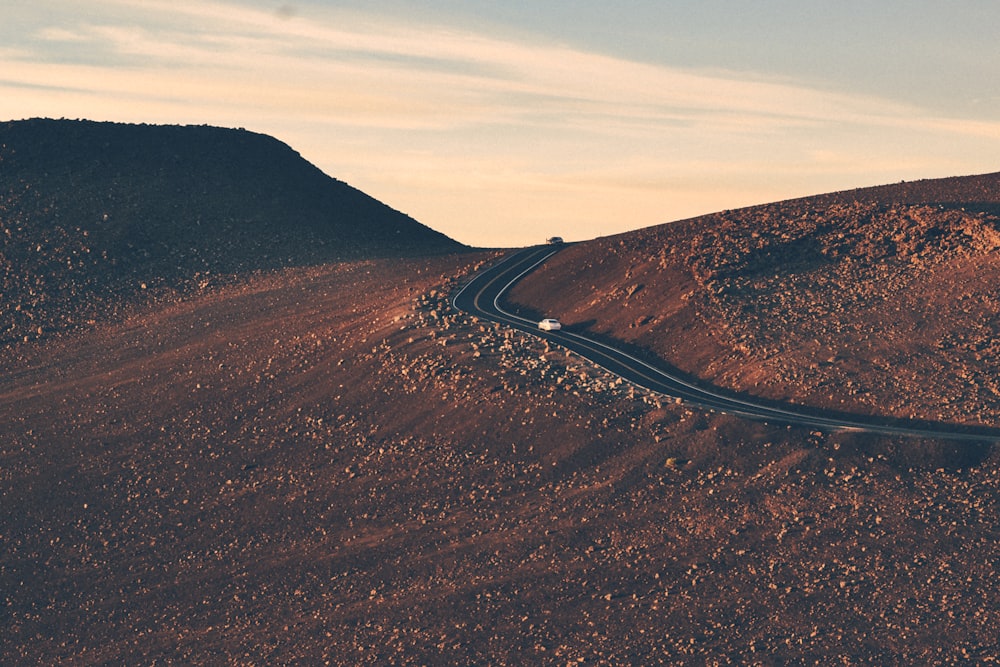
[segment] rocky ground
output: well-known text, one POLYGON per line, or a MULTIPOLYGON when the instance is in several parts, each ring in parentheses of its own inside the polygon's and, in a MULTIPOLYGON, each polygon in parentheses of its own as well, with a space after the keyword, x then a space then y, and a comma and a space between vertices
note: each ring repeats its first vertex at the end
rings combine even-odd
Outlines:
POLYGON ((36 340, 124 315, 133 304, 170 300, 237 276, 279 268, 367 258, 427 255, 460 251, 463 246, 342 182, 327 176, 278 139, 247 131, 203 126, 156 126, 62 120, 34 119, 0 124, 0 344, 36 340))
MULTIPOLYGON (((336 224, 286 228, 332 206, 328 180, 271 139, 204 130, 223 143, 202 154, 201 178, 165 142, 154 160, 127 141, 95 162, 82 150, 61 173, 5 141, 0 244, 0 500, 0 664, 830 664, 984 664, 997 661, 1000 614, 997 453, 992 447, 784 428, 698 411, 632 387, 553 346, 451 310, 448 295, 496 253, 401 257, 456 249, 456 245, 355 193, 341 223, 364 210, 395 231, 391 240, 336 224), (313 183, 298 203, 275 200, 256 163, 266 146, 303 170, 287 184, 313 183), (106 169, 124 164, 160 170, 133 182, 106 169), (212 212, 210 228, 180 224, 196 211, 212 212), (192 181, 227 172, 190 200, 192 181), (278 250, 249 228, 285 239, 278 250), (237 221, 229 203, 250 202, 237 221)), ((514 299, 533 316, 551 315, 730 388, 841 409, 996 425, 998 192, 996 175, 877 188, 720 214, 566 248, 518 288, 514 299)))
MULTIPOLYGON (((215 663, 266 664, 943 664, 990 663, 999 655, 1000 615, 997 454, 992 448, 781 428, 688 409, 631 387, 536 339, 452 311, 446 297, 468 273, 493 254, 402 260, 376 260, 269 272, 145 308, 86 330, 4 347, 0 363, 0 495, 7 510, 0 520, 3 664, 215 663)), ((725 291, 705 290, 710 279, 682 273, 668 248, 654 247, 648 260, 677 278, 676 323, 733 307, 725 291)), ((700 338, 692 327, 686 339, 665 343, 706 359, 738 337, 721 330, 700 338)), ((620 292, 591 292, 596 306, 618 293, 630 304, 653 285, 635 269, 620 292)), ((633 310, 619 334, 626 338, 647 326, 633 310)), ((627 254, 608 253, 603 267, 624 266, 627 254)))
POLYGON ((1000 175, 899 185, 731 211, 570 247, 518 287, 511 298, 529 312, 544 309, 567 324, 624 340, 694 375, 732 389, 839 410, 973 424, 1000 425, 1000 343, 1000 295, 1000 175))

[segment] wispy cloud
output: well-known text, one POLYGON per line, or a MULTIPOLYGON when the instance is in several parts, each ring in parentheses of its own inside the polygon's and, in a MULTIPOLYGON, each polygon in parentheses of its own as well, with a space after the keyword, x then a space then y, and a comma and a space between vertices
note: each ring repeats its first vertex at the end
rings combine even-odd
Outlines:
MULTIPOLYGON (((726 133, 816 123, 877 121, 911 115, 910 110, 875 100, 866 100, 773 81, 749 81, 722 73, 706 74, 637 63, 558 46, 519 43, 425 26, 404 26, 381 20, 332 15, 329 23, 298 18, 283 19, 270 12, 211 2, 106 0, 107 6, 120 5, 147 12, 146 24, 98 22, 73 27, 49 26, 38 34, 43 40, 82 44, 128 65, 136 81, 152 74, 178 91, 178 101, 193 90, 176 82, 199 72, 230 77, 214 81, 218 90, 240 100, 246 81, 258 82, 261 98, 272 90, 288 96, 293 88, 322 99, 324 89, 335 93, 327 97, 328 112, 350 124, 372 124, 398 128, 447 127, 454 123, 518 123, 542 126, 573 124, 582 130, 655 132, 663 128, 698 126, 726 133), (358 98, 369 100, 361 106, 375 114, 358 117, 358 98), (341 109, 335 99, 350 100, 341 109), (354 21, 344 27, 337 17, 354 21)), ((55 63, 45 71, 30 71, 56 82, 79 76, 72 64, 55 63)), ((102 92, 101 78, 93 79, 94 92, 102 92)))
POLYGON ((40 40, 49 42, 82 43, 90 41, 90 37, 84 33, 75 31, 63 27, 47 26, 38 31, 37 36, 40 40))

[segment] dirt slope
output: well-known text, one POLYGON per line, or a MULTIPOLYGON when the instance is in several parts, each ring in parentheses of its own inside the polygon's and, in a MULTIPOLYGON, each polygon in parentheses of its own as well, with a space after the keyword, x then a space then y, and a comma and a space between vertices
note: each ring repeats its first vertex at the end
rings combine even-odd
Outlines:
POLYGON ((997 455, 988 448, 817 434, 694 412, 644 395, 537 341, 449 312, 446 295, 485 255, 378 261, 290 269, 246 279, 57 339, 10 345, 0 363, 0 519, 0 662, 7 664, 559 664, 854 663, 965 664, 997 657, 1000 613, 997 455))
POLYGON ((343 183, 330 178, 278 140, 251 132, 203 126, 156 126, 36 119, 0 124, 0 344, 75 327, 125 309, 129 304, 197 290, 234 274, 347 259, 434 254, 459 250, 461 245, 343 183))
POLYGON ((511 298, 526 312, 561 317, 566 324, 621 339, 694 375, 740 391, 840 410, 1000 426, 1000 231, 1000 174, 870 188, 721 213, 576 245, 564 251, 515 289, 511 298))
MULTIPOLYGON (((5 285, 4 302, 16 332, 0 349, 0 629, 1 664, 771 664, 971 664, 999 660, 1000 455, 990 447, 807 432, 696 412, 629 387, 553 347, 450 311, 447 296, 488 254, 399 257, 455 248, 404 222, 366 241, 347 217, 312 225, 326 205, 291 219, 295 201, 265 202, 295 187, 341 190, 305 167, 283 182, 247 166, 237 180, 212 181, 194 208, 144 175, 73 180, 81 205, 47 188, 87 173, 85 151, 68 171, 19 185, 5 201, 5 285), (179 231, 162 203, 214 212, 214 232, 179 231), (20 336, 24 309, 63 328, 60 336, 20 336), (246 181, 257 198, 242 209, 246 181), (155 299, 135 298, 145 280, 155 299)), ((725 213, 568 248, 518 290, 521 306, 628 342, 721 384, 820 404, 995 423, 997 176, 866 190, 725 213)), ((205 130, 203 159, 252 165, 247 156, 291 150, 254 135, 205 130), (211 138, 247 148, 230 161, 211 138)), ((115 148, 162 170, 162 182, 197 189, 169 151, 157 158, 127 142, 115 148)), ((5 148, 2 174, 16 154, 5 148)))

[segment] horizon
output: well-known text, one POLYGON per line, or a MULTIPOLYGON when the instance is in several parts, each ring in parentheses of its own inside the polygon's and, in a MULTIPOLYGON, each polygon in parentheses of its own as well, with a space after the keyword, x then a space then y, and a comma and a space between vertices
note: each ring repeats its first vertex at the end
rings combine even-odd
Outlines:
POLYGON ((734 208, 860 187, 997 171, 1000 145, 1000 86, 991 75, 1000 63, 989 33, 1000 17, 1000 6, 968 1, 945 8, 928 3, 844 4, 834 7, 774 0, 735 12, 722 0, 694 5, 635 2, 612 8, 590 1, 563 8, 435 1, 414 8, 404 3, 323 2, 100 0, 83 7, 61 0, 8 7, 0 56, 0 116, 4 121, 41 117, 242 128, 276 137, 325 172, 465 244, 482 247, 523 246, 555 234, 571 240, 597 237, 734 208))

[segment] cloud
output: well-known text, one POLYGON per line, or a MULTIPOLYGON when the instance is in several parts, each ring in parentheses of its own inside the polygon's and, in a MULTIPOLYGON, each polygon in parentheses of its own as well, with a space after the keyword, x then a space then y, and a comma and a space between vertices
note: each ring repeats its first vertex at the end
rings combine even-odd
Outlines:
MULTIPOLYGON (((204 70, 220 77, 219 90, 238 100, 247 80, 259 82, 262 97, 269 89, 292 99, 315 94, 314 108, 326 108, 333 117, 345 122, 414 129, 462 124, 516 123, 541 127, 572 126, 582 131, 651 133, 660 129, 695 126, 726 133, 770 130, 790 124, 853 122, 880 116, 897 117, 902 110, 880 103, 768 81, 748 81, 724 73, 706 74, 625 61, 556 45, 520 43, 428 26, 399 25, 377 18, 332 13, 327 22, 297 18, 277 19, 272 12, 213 2, 106 0, 105 7, 120 6, 146 12, 146 25, 99 23, 72 28, 52 27, 43 30, 45 40, 85 42, 130 66, 136 79, 154 75, 175 85, 177 77, 166 68, 185 75, 204 70), (371 114, 358 117, 359 108, 371 114)), ((54 66, 47 76, 57 79, 74 71, 54 66)))
POLYGON ((47 26, 38 33, 43 42, 85 43, 102 55, 107 71, 82 79, 75 63, 51 63, 45 70, 7 63, 7 79, 63 87, 88 81, 95 94, 121 95, 123 88, 161 100, 167 98, 192 107, 217 106, 217 101, 281 113, 324 115, 333 123, 401 130, 445 130, 456 127, 517 126, 529 129, 638 137, 694 131, 726 136, 743 136, 842 125, 887 126, 945 132, 996 132, 995 123, 959 123, 923 118, 917 108, 765 79, 753 80, 723 72, 696 72, 628 61, 558 45, 516 42, 431 26, 401 25, 379 17, 334 12, 311 19, 217 2, 104 0, 105 13, 80 26, 47 26), (115 24, 115 7, 126 9, 132 20, 115 24), (108 82, 130 80, 126 86, 108 82))
POLYGON ((825 186, 870 185, 865 179, 911 177, 922 168, 992 160, 1000 141, 1000 124, 982 120, 942 118, 894 101, 805 86, 791 80, 718 71, 699 71, 630 61, 554 43, 518 41, 440 26, 402 23, 385 16, 316 9, 282 14, 228 2, 179 0, 94 0, 85 16, 51 11, 30 36, 9 35, 0 56, 0 113, 12 118, 31 115, 80 116, 139 122, 207 123, 250 127, 285 139, 324 169, 460 238, 475 196, 490 213, 475 218, 494 227, 504 225, 503 203, 522 220, 556 219, 597 229, 623 200, 646 217, 622 223, 635 226, 754 201, 750 193, 787 196, 822 191, 825 186))
POLYGON ((37 36, 41 41, 56 42, 63 42, 80 43, 89 41, 90 39, 87 35, 80 32, 73 31, 62 27, 54 26, 47 26, 38 31, 37 36))

